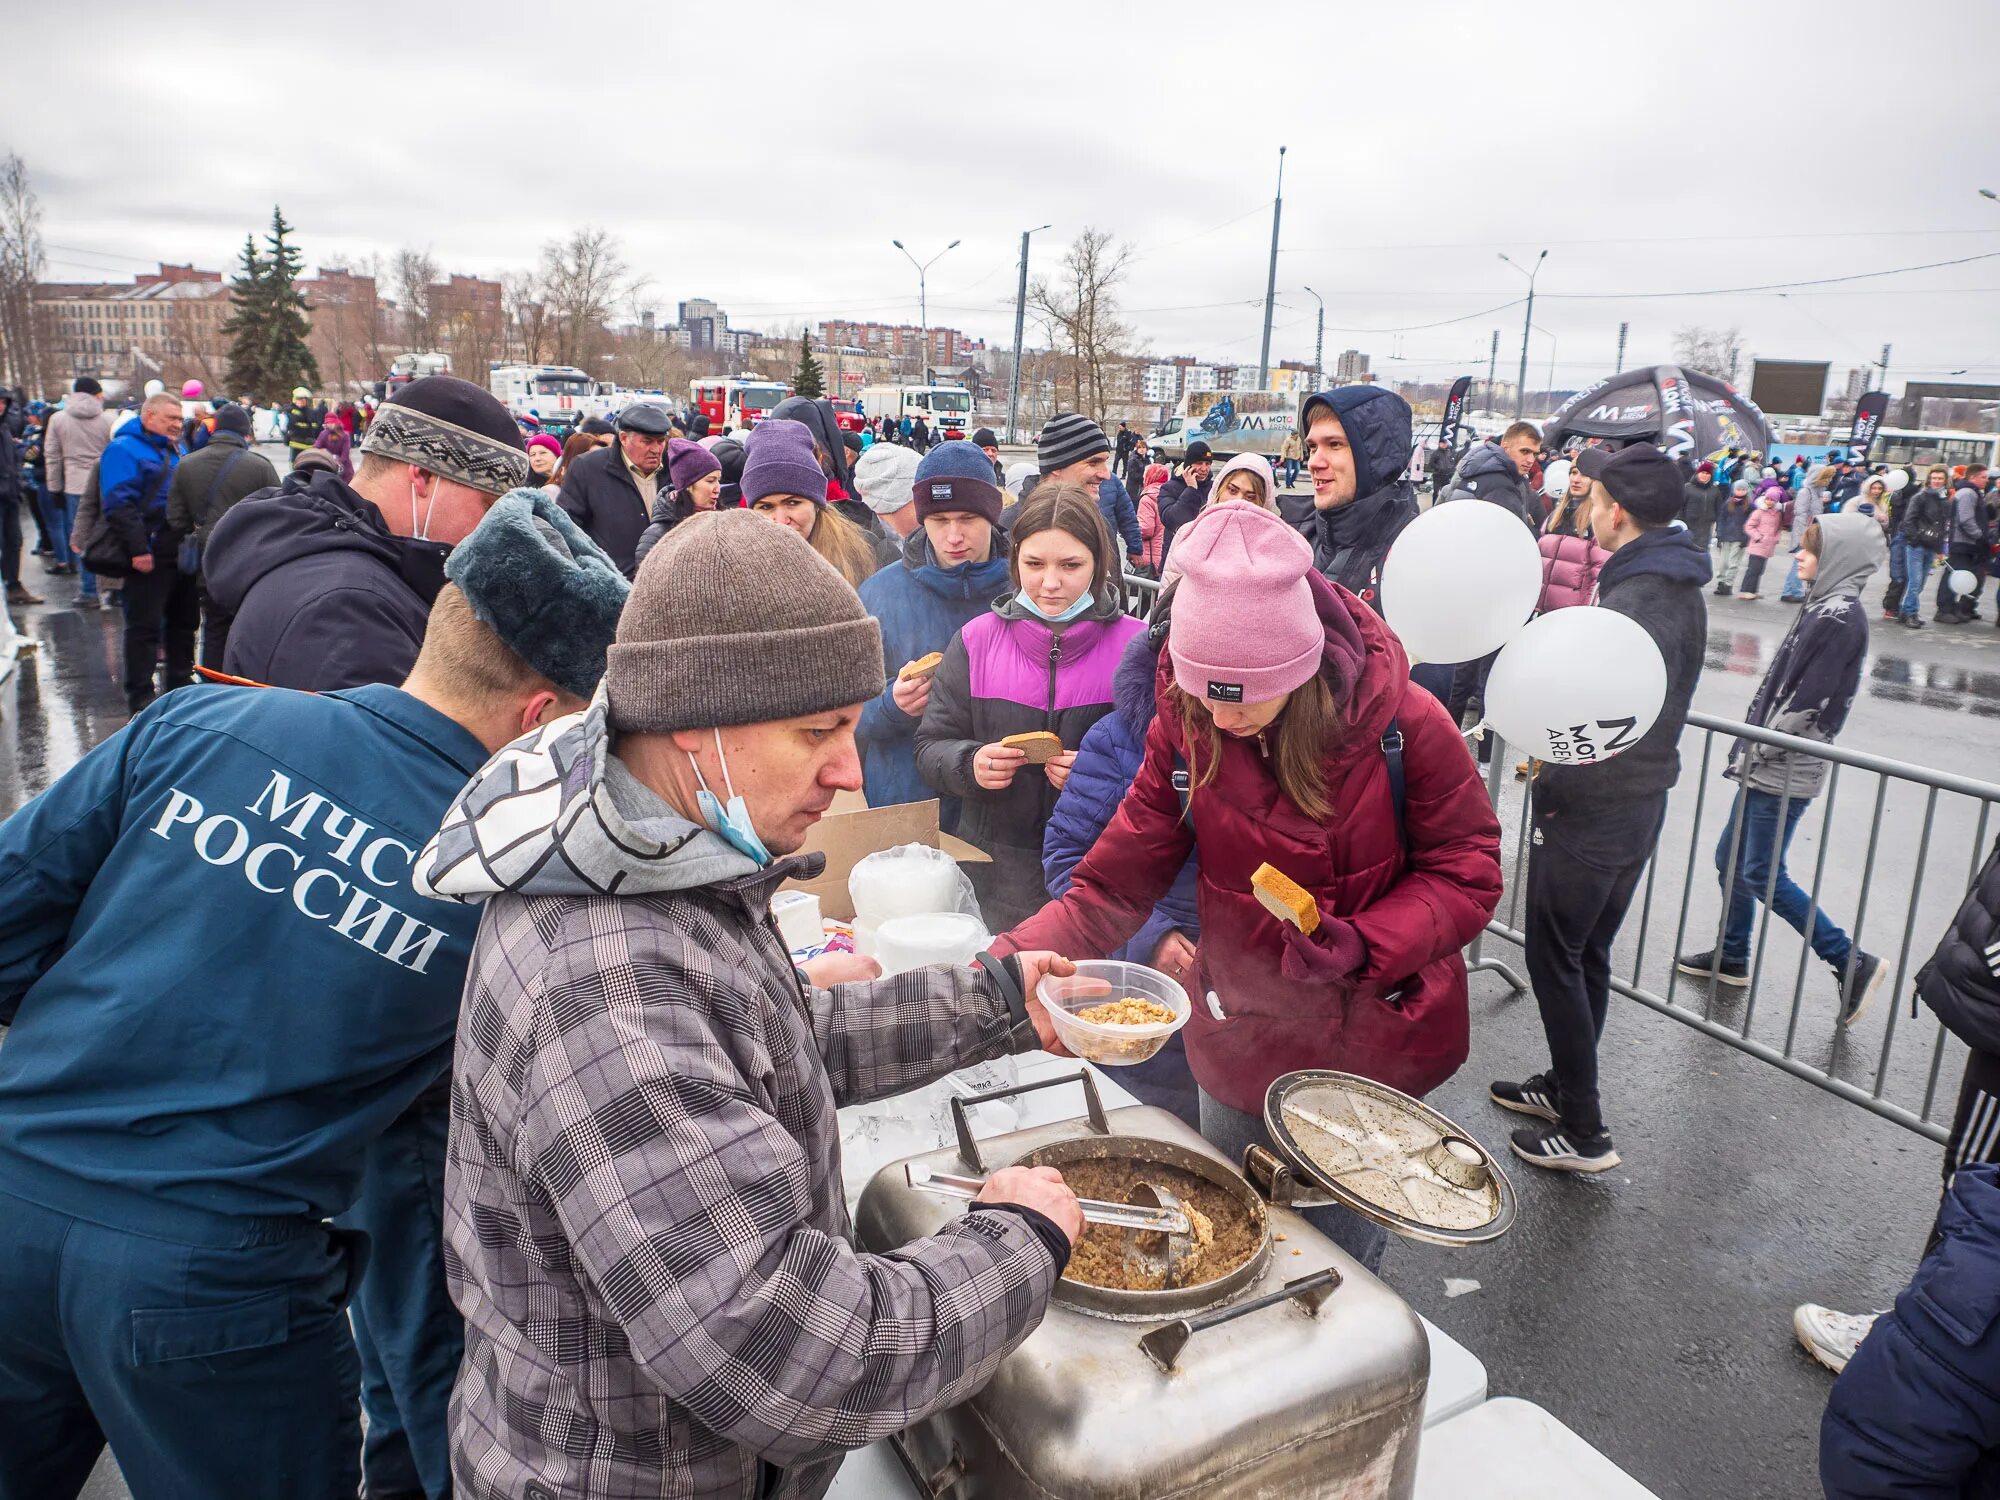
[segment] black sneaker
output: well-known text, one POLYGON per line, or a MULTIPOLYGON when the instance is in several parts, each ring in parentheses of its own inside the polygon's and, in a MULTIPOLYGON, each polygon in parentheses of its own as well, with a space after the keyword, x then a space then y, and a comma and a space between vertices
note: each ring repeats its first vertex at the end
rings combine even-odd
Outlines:
POLYGON ((1718 962, 1718 956, 1713 950, 1682 956, 1676 959, 1675 968, 1682 974, 1733 987, 1747 987, 1749 980, 1749 967, 1747 962, 1722 959, 1718 962))
POLYGON ((1843 1026, 1852 1025, 1866 1010, 1885 976, 1886 966, 1882 959, 1857 950, 1844 975, 1836 970, 1836 977, 1840 985, 1841 1000, 1840 1019, 1843 1026))
POLYGON ((1920 630, 1924 628, 1923 620, 1914 615, 1902 615, 1899 620, 1903 627, 1914 630, 1920 630))
POLYGON ((1552 1123, 1560 1120, 1556 1084, 1552 1074, 1542 1073, 1517 1082, 1495 1081, 1489 1087, 1489 1098, 1500 1107, 1552 1123))
POLYGON ((1589 1173, 1601 1172, 1619 1165, 1621 1160, 1607 1132, 1589 1138, 1574 1135, 1559 1124, 1517 1129, 1510 1134, 1510 1145, 1514 1154, 1529 1163, 1550 1170, 1589 1173))

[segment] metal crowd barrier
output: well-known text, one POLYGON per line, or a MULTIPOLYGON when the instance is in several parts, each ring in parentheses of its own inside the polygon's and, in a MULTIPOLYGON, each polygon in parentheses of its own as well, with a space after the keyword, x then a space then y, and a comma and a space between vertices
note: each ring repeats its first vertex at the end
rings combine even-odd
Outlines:
MULTIPOLYGON (((1620 936, 1633 935, 1630 967, 1613 970, 1611 990, 1941 1144, 1947 1137, 1962 1046, 1915 1004, 1912 981, 1948 926, 1986 855, 2000 785, 1695 712, 1688 715, 1681 780, 1670 796, 1665 829, 1620 936), (1808 897, 1807 934, 1823 907, 1856 944, 1890 966, 1874 1007, 1849 1028, 1840 1024, 1837 980, 1785 920, 1773 923, 1777 860, 1758 896, 1749 985, 1739 990, 1680 974, 1673 961, 1689 949, 1721 950, 1727 907, 1742 851, 1742 819, 1727 812, 1705 832, 1712 799, 1740 809, 1735 783, 1723 778, 1730 742, 1741 740, 1810 756, 1828 763, 1826 782, 1793 834, 1787 866, 1808 897), (1768 1004, 1767 981, 1780 993, 1789 967, 1789 1002, 1768 1004), (1942 1119, 1936 1118, 1940 1079, 1948 1083, 1942 1119), (1674 937, 1665 952, 1656 940, 1670 921, 1674 937)), ((1518 994, 1528 987, 1516 969, 1489 952, 1488 936, 1520 944, 1533 782, 1515 778, 1516 758, 1495 734, 1485 780, 1506 840, 1511 839, 1502 907, 1466 954, 1471 970, 1497 974, 1518 994)), ((1158 592, 1158 583, 1127 574, 1127 609, 1143 617, 1158 592)), ((1789 792, 1778 800, 1780 828, 1793 802, 1789 792)))

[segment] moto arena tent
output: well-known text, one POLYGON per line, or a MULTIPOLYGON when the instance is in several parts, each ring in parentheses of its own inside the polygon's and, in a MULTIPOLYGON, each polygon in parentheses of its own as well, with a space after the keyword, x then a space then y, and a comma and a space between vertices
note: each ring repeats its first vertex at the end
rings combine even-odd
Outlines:
POLYGON ((1544 427, 1544 443, 1551 449, 1578 445, 1591 439, 1606 440, 1618 447, 1641 439, 1658 444, 1673 458, 1695 460, 1718 457, 1729 449, 1767 451, 1771 437, 1765 417, 1749 397, 1719 378, 1670 364, 1624 371, 1569 399, 1544 427))

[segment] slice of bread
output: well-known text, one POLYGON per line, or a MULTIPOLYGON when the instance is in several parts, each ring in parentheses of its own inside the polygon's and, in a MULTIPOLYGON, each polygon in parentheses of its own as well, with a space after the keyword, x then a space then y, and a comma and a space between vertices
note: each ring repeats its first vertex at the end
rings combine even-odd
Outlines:
POLYGON ((906 664, 898 673, 898 681, 912 681, 931 678, 941 665, 944 655, 940 652, 933 652, 906 664))
POLYGON ((1307 891, 1267 863, 1260 865, 1251 878, 1253 891, 1260 903, 1278 919, 1290 923, 1306 934, 1313 933, 1321 922, 1316 901, 1307 891))
POLYGON ((1045 731, 1035 731, 1004 737, 1000 743, 1005 747, 1021 749, 1026 752, 1026 765, 1043 765, 1065 751, 1059 735, 1045 731))

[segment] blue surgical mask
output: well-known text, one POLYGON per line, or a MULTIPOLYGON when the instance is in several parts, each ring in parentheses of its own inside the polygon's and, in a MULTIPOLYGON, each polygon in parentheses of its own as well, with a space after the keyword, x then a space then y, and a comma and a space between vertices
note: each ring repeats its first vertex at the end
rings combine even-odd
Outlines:
POLYGON ((729 800, 726 807, 707 787, 698 762, 690 756, 698 784, 697 805, 708 827, 726 842, 762 867, 771 863, 773 857, 756 832, 743 798, 734 792, 718 730, 714 730, 716 748, 729 800))
POLYGON ((1037 618, 1051 624, 1072 622, 1090 609, 1094 601, 1093 591, 1087 589, 1060 614, 1052 616, 1046 614, 1023 587, 1015 596, 1016 602, 1037 618))

